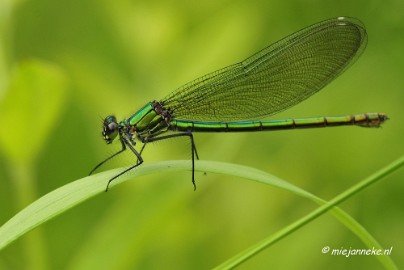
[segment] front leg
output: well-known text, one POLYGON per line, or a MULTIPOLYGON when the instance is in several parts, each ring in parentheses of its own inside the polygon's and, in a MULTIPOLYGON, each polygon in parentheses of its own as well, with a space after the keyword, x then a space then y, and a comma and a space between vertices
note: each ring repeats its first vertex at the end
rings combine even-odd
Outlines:
POLYGON ((126 148, 125 144, 121 138, 122 149, 112 155, 101 162, 97 165, 95 167, 89 174, 90 175, 95 171, 101 166, 114 157, 120 154, 126 150, 126 148))
MULTIPOLYGON (((123 145, 125 145, 134 153, 137 158, 137 160, 136 164, 126 169, 117 175, 116 175, 108 181, 105 191, 106 192, 108 191, 110 183, 117 178, 122 175, 126 173, 135 168, 143 163, 143 157, 142 159, 140 152, 139 154, 130 142, 129 142, 127 138, 123 137, 122 138, 123 145)), ((143 150, 144 146, 142 149, 143 150)))

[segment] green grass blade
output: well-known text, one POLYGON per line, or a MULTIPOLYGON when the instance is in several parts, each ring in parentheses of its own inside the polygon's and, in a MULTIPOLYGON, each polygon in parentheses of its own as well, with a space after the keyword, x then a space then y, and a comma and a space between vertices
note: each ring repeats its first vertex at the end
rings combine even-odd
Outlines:
MULTIPOLYGON (((279 241, 318 217, 330 210, 333 215, 337 217, 340 221, 358 236, 366 245, 369 248, 373 247, 378 248, 382 248, 378 242, 358 223, 336 206, 362 190, 380 180, 384 177, 392 173, 404 165, 404 156, 403 156, 350 188, 338 195, 328 202, 323 201, 317 198, 313 200, 323 205, 302 218, 283 228, 279 231, 256 244, 250 247, 216 267, 215 269, 232 269, 268 247, 279 241)), ((389 256, 375 256, 386 269, 397 269, 397 267, 389 256)))
MULTIPOLYGON (((122 170, 121 168, 86 177, 70 183, 51 192, 40 198, 14 216, 0 228, 0 249, 2 249, 22 235, 50 219, 64 212, 78 204, 96 195, 104 192, 107 180, 122 170)), ((198 161, 196 164, 196 170, 204 172, 218 173, 240 177, 271 185, 288 191, 310 199, 318 203, 325 203, 321 199, 287 182, 256 169, 248 167, 228 163, 205 161, 198 161)), ((166 161, 164 162, 152 163, 143 165, 130 173, 124 175, 112 183, 110 187, 112 188, 116 185, 135 177, 158 172, 162 172, 190 170, 190 161, 166 161)), ((364 229, 340 209, 333 212, 341 221, 345 225, 359 236, 368 245, 378 246, 378 243, 364 229)), ((330 202, 318 209, 328 208, 318 213, 314 218, 335 205, 330 202)), ((236 256, 239 263, 259 251, 259 249, 257 249, 249 256, 236 256)), ((282 231, 291 232, 290 225, 282 231)), ((282 238, 282 233, 276 236, 276 241, 282 238)), ((231 264, 226 262, 223 266, 225 268, 231 264)), ((265 248, 264 244, 260 244, 261 248, 265 248)), ((310 221, 309 218, 306 223, 310 221)))

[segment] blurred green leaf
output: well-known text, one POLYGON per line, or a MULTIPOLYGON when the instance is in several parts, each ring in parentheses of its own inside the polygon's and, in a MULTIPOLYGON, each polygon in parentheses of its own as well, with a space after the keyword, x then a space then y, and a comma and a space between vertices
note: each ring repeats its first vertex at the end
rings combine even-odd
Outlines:
POLYGON ((0 2, 0 100, 4 93, 5 89, 4 89, 8 82, 8 78, 9 74, 7 62, 9 57, 7 50, 8 41, 10 38, 9 30, 10 28, 10 19, 12 11, 12 5, 11 0, 4 0, 0 2))
POLYGON ((20 63, 14 70, 12 74, 10 84, 8 89, 0 102, 0 115, 2 115, 2 120, 3 132, 0 132, 0 146, 9 158, 15 161, 19 161, 28 162, 35 158, 42 146, 47 140, 51 129, 56 123, 65 103, 66 95, 66 78, 63 72, 56 66, 52 64, 38 60, 31 59, 20 63))

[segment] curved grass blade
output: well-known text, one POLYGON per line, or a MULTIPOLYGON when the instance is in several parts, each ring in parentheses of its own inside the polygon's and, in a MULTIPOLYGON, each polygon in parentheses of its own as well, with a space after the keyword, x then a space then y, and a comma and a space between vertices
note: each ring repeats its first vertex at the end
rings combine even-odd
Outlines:
MULTIPOLYGON (((367 187, 377 182, 400 168, 404 165, 404 155, 402 157, 376 172, 350 188, 336 196, 331 200, 327 202, 311 194, 313 200, 322 205, 318 208, 302 218, 276 232, 265 239, 241 252, 218 266, 214 269, 232 269, 260 252, 266 248, 274 244, 323 214, 329 211, 349 229, 359 237, 368 248, 374 247, 380 249, 382 249, 381 245, 358 223, 346 213, 337 207, 336 206, 367 187)), ((375 256, 386 269, 398 269, 397 267, 389 256, 375 256)))
MULTIPOLYGON (((101 193, 105 194, 105 180, 123 169, 121 168, 90 176, 77 180, 59 188, 45 195, 22 210, 8 221, 0 229, 0 250, 4 248, 24 234, 52 218, 64 212, 78 204, 96 195, 101 193)), ((324 202, 315 196, 289 183, 264 172, 253 168, 228 163, 205 161, 197 161, 196 171, 208 172, 231 175, 248 179, 283 189, 312 200, 318 203, 324 202)), ((179 171, 190 170, 189 161, 165 161, 156 163, 146 164, 129 173, 124 175, 111 185, 111 188, 132 178, 157 172, 179 171)), ((337 216, 334 209, 333 214, 345 225, 363 240, 367 246, 378 246, 377 242, 367 231, 341 210, 337 216)), ((227 262, 222 266, 225 268, 229 265, 227 262)), ((326 211, 334 205, 324 210, 326 211)), ((249 257, 245 257, 243 261, 249 257)))

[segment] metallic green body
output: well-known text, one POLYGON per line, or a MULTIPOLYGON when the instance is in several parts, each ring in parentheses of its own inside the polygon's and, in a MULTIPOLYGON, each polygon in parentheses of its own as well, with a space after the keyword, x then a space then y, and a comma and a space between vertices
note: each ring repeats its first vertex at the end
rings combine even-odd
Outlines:
POLYGON ((170 123, 170 130, 189 132, 236 132, 259 131, 265 131, 278 130, 308 128, 327 127, 349 125, 355 125, 365 127, 377 127, 387 119, 387 115, 376 113, 366 113, 368 114, 363 114, 329 117, 323 117, 303 118, 279 120, 253 121, 231 122, 198 122, 182 120, 172 120, 170 123))
POLYGON ((163 119, 161 115, 156 112, 153 106, 153 102, 149 102, 143 107, 134 114, 127 120, 124 120, 119 124, 129 126, 131 129, 132 133, 136 133, 136 135, 144 137, 154 136, 163 132, 167 130, 167 122, 163 119))
POLYGON ((328 117, 318 117, 277 120, 257 120, 247 121, 227 122, 195 121, 176 119, 175 118, 170 121, 165 121, 161 114, 158 114, 153 106, 153 102, 149 102, 132 116, 128 119, 121 122, 121 124, 130 127, 132 133, 142 137, 154 136, 168 130, 184 132, 237 132, 260 131, 282 130, 293 129, 327 127, 350 125, 354 125, 364 127, 379 127, 387 118, 386 114, 376 113, 370 113, 351 115, 328 117))

